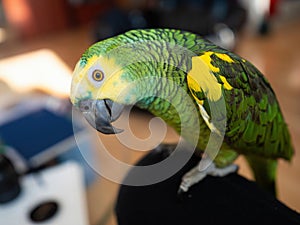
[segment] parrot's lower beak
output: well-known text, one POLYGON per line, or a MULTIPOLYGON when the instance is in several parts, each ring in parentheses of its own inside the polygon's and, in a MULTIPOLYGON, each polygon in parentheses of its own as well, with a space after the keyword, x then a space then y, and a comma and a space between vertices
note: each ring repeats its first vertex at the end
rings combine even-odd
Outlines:
POLYGON ((124 107, 122 104, 116 103, 108 99, 98 100, 88 99, 84 99, 86 100, 81 100, 78 105, 80 110, 83 114, 85 118, 89 123, 90 125, 100 132, 104 134, 116 134, 121 132, 124 130, 113 127, 111 123, 118 119, 122 112, 124 107))

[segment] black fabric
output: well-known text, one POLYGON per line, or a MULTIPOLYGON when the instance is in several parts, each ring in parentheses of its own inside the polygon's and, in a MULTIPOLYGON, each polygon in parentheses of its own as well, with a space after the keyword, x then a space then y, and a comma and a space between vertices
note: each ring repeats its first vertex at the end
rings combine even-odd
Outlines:
MULTIPOLYGON (((300 214, 289 208, 269 194, 260 189, 255 183, 244 178, 236 173, 220 178, 208 176, 202 181, 190 188, 189 192, 183 195, 178 196, 177 193, 182 176, 200 160, 194 156, 179 172, 170 178, 162 182, 147 186, 121 186, 117 200, 115 211, 119 225, 198 225, 220 225, 235 224, 240 225, 267 224, 274 225, 278 224, 287 225, 296 225, 300 224, 300 214)), ((136 164, 139 165, 147 165, 156 163, 164 159, 165 155, 163 152, 153 151, 136 164)), ((131 171, 128 175, 128 180, 135 171, 131 171)))

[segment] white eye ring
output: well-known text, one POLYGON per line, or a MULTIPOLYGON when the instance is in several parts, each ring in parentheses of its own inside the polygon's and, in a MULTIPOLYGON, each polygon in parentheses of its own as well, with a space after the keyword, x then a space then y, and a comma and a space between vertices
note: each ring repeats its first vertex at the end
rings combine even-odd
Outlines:
POLYGON ((90 83, 96 87, 99 87, 101 85, 105 78, 105 74, 101 67, 94 65, 96 66, 91 67, 88 72, 88 79, 90 83))

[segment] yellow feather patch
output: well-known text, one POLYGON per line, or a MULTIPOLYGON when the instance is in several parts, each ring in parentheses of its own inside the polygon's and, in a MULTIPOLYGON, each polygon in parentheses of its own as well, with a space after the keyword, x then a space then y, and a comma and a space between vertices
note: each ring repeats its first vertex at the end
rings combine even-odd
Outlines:
POLYGON ((92 66, 93 66, 96 61, 100 59, 99 58, 97 55, 94 55, 88 59, 86 65, 84 67, 85 71, 86 70, 92 66))
POLYGON ((225 77, 220 75, 221 76, 219 76, 223 83, 223 87, 228 90, 232 90, 233 88, 228 82, 226 78, 225 77))
POLYGON ((97 98, 99 99, 103 99, 108 98, 116 102, 123 103, 125 103, 123 97, 127 96, 126 95, 124 91, 128 91, 129 89, 130 84, 124 80, 121 76, 123 72, 124 71, 120 70, 116 72, 111 76, 106 79, 103 85, 102 85, 97 93, 97 98))
POLYGON ((187 75, 188 85, 191 90, 193 96, 198 104, 201 116, 211 131, 219 135, 221 135, 220 131, 216 127, 214 123, 212 122, 210 117, 206 110, 203 106, 203 101, 199 100, 193 93, 193 91, 199 90, 199 89, 203 91, 207 99, 213 102, 219 101, 222 97, 222 87, 215 77, 211 68, 207 63, 208 62, 202 59, 204 58, 200 56, 196 56, 192 58, 192 68, 187 75))
MULTIPOLYGON (((211 56, 214 55, 215 55, 222 60, 229 63, 233 63, 234 61, 229 55, 221 53, 217 53, 210 51, 209 51, 200 56, 200 57, 208 66, 213 72, 220 72, 220 70, 219 68, 214 66, 211 62, 212 60, 211 56)), ((225 89, 230 90, 233 88, 229 83, 225 77, 224 76, 220 76, 220 78, 224 84, 225 85, 223 85, 225 89)))
POLYGON ((187 80, 187 81, 189 88, 196 92, 202 92, 202 91, 199 84, 198 84, 196 79, 192 78, 194 77, 192 76, 189 74, 188 73, 187 80))
POLYGON ((119 103, 124 104, 131 104, 136 102, 139 96, 136 93, 135 89, 139 82, 128 82, 123 75, 124 73, 123 69, 115 62, 114 58, 99 57, 99 62, 102 67, 106 77, 102 85, 98 88, 96 98, 99 99, 105 99, 107 98, 119 103))
MULTIPOLYGON (((98 59, 98 56, 95 55, 88 59, 86 66, 82 67, 80 65, 80 61, 76 64, 72 77, 73 86, 74 85, 76 85, 82 82, 83 79, 87 78, 86 75, 88 70, 91 66, 95 64, 95 63, 98 59)), ((89 85, 91 89, 94 86, 90 85, 89 85)))
POLYGON ((200 86, 201 89, 205 94, 208 99, 212 101, 217 101, 221 98, 222 94, 222 91, 221 84, 219 84, 216 78, 213 74, 211 69, 205 60, 200 56, 201 57, 197 56, 192 58, 192 68, 190 72, 187 74, 188 78, 187 79, 192 83, 187 83, 189 84, 189 88, 195 91, 198 91, 200 86))
POLYGON ((215 53, 216 56, 224 61, 228 62, 229 63, 233 63, 234 61, 229 55, 220 53, 215 53))
POLYGON ((203 100, 199 100, 194 94, 193 91, 196 92, 202 92, 202 91, 199 84, 197 82, 192 76, 188 74, 187 79, 188 86, 191 91, 191 93, 193 97, 196 101, 199 104, 203 105, 203 100))
POLYGON ((72 89, 74 93, 71 97, 71 101, 74 102, 78 99, 80 99, 89 93, 91 98, 96 99, 100 99, 109 98, 118 102, 124 100, 121 93, 122 91, 124 95, 124 89, 128 88, 128 84, 121 76, 123 72, 122 68, 116 64, 115 59, 111 58, 100 56, 95 55, 88 59, 87 64, 83 67, 80 66, 80 63, 77 64, 74 70, 72 84, 72 89), (104 78, 100 86, 95 85, 88 77, 94 68, 99 69, 103 72, 104 78))
POLYGON ((201 60, 203 60, 209 67, 213 72, 219 72, 220 70, 219 68, 214 66, 213 64, 212 66, 211 60, 212 62, 211 55, 216 54, 213 52, 209 51, 207 52, 206 52, 202 55, 200 56, 201 60))
POLYGON ((72 82, 75 84, 79 83, 82 79, 83 79, 84 75, 85 74, 81 73, 82 69, 80 66, 80 62, 78 62, 75 67, 73 73, 72 78, 72 82))

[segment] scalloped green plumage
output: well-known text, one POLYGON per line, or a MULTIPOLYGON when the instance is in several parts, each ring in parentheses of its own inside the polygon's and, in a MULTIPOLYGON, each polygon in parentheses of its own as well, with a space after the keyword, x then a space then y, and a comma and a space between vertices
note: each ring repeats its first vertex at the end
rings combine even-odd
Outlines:
MULTIPOLYGON (((195 99, 195 105, 202 103, 208 113, 210 112, 205 94, 200 87, 188 88, 187 76, 192 67, 192 57, 204 57, 208 67, 222 88, 227 110, 227 124, 225 136, 223 150, 235 152, 246 155, 258 181, 264 188, 269 188, 274 184, 276 165, 276 159, 281 158, 290 160, 293 154, 290 136, 274 92, 268 82, 256 67, 249 62, 237 55, 219 47, 197 35, 184 31, 169 29, 150 29, 146 30, 133 30, 95 44, 88 49, 81 58, 80 64, 83 68, 92 56, 108 55, 110 51, 124 45, 153 41, 143 47, 130 51, 108 56, 114 57, 116 62, 120 67, 124 67, 124 75, 133 80, 141 77, 146 73, 152 76, 165 77, 171 79, 195 99), (171 49, 175 44, 188 50, 176 55, 171 49), (138 57, 146 60, 127 66, 128 62, 138 57), (159 63, 163 58, 166 63, 159 63), (180 67, 179 71, 176 67, 180 67), (224 80, 227 84, 226 88, 224 80)), ((139 102, 137 106, 147 110, 163 119, 180 132, 180 120, 176 112, 166 101, 148 98, 139 102)), ((201 125, 200 140, 198 146, 199 151, 203 150, 211 132, 202 120, 201 125)), ((151 89, 156 88, 167 96, 172 96, 177 99, 182 99, 173 87, 158 86, 151 89)), ((191 118, 186 103, 176 101, 176 106, 181 105, 184 112, 184 120, 193 123, 195 118, 191 118)), ((234 158, 226 159, 225 154, 221 154, 215 160, 215 164, 224 165, 224 162, 231 163, 234 158)), ((141 92, 149 90, 150 86, 146 84, 141 88, 141 92)))

